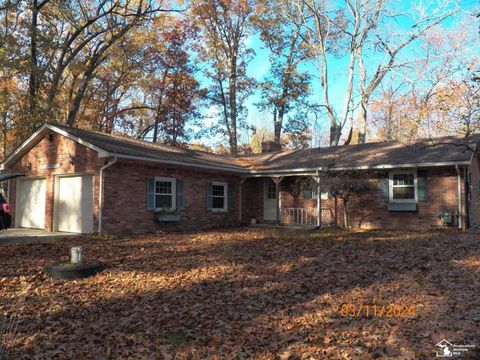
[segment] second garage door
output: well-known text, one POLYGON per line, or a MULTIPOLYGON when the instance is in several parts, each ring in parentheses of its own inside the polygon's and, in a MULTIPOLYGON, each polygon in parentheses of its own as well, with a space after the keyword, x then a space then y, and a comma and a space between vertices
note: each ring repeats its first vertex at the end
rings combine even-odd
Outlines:
POLYGON ((57 230, 60 231, 80 233, 91 233, 93 230, 93 175, 80 175, 76 176, 60 177, 57 182, 58 186, 57 209, 57 230))

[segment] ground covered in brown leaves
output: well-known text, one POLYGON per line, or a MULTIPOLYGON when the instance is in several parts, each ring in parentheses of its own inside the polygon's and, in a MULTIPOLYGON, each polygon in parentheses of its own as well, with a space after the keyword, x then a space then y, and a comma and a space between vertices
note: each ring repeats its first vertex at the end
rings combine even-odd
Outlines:
POLYGON ((472 350, 464 358, 480 358, 480 236, 476 233, 435 232, 427 233, 314 231, 310 232, 278 229, 242 230, 173 234, 161 234, 114 238, 88 238, 60 240, 43 244, 0 245, 0 316, 19 316, 18 335, 15 341, 7 334, 6 343, 13 348, 12 358, 37 359, 367 359, 373 358, 425 359, 434 358, 435 344, 444 338, 455 344, 475 344, 478 351, 472 350), (42 271, 50 263, 66 259, 71 245, 83 245, 88 259, 98 259, 108 266, 104 272, 92 278, 67 282, 49 279, 42 271), (343 304, 386 306, 390 304, 415 305, 414 317, 376 315, 342 316, 340 311, 343 304))

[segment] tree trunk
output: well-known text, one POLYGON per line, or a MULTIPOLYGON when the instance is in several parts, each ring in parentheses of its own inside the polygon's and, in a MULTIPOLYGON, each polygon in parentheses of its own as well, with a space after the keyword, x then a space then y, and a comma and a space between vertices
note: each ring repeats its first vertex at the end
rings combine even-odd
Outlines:
POLYGON ((234 157, 236 157, 238 153, 237 144, 237 106, 236 102, 237 68, 237 61, 235 56, 233 56, 231 62, 230 67, 229 90, 229 96, 230 118, 230 123, 231 129, 230 134, 230 154, 234 157))
POLYGON ((338 146, 342 130, 341 125, 335 124, 332 123, 330 129, 330 146, 338 146))
POLYGON ((77 115, 80 109, 80 105, 83 98, 89 82, 93 75, 95 67, 93 66, 85 72, 83 76, 75 97, 73 101, 72 105, 69 111, 66 124, 71 127, 73 126, 76 120, 77 115))
POLYGON ((281 137, 283 126, 283 121, 285 110, 285 106, 281 105, 277 116, 276 114, 276 119, 274 123, 274 139, 275 143, 280 144, 281 144, 281 137))
POLYGON ((367 109, 368 103, 363 98, 360 103, 359 118, 359 126, 358 139, 357 143, 359 144, 363 144, 366 142, 367 120, 367 109))
POLYGON ((343 200, 344 210, 344 225, 345 229, 349 229, 350 227, 349 221, 348 206, 348 202, 345 200, 343 200))
POLYGON ((37 51, 37 32, 38 14, 39 10, 38 5, 38 1, 34 0, 32 6, 32 13, 30 33, 30 61, 29 88, 29 107, 30 115, 33 116, 36 108, 36 98, 38 66, 37 51))

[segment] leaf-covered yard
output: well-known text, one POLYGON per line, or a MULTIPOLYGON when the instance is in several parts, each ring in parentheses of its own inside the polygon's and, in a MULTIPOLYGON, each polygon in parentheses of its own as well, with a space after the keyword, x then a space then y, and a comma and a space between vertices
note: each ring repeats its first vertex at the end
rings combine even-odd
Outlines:
MULTIPOLYGON (((317 231, 313 232, 277 229, 243 230, 172 234, 145 235, 115 238, 85 238, 26 245, 0 245, 0 315, 19 316, 18 335, 15 342, 6 334, 7 345, 13 346, 12 359, 179 359, 361 359, 380 358, 417 359, 435 357, 435 344, 444 338, 455 344, 474 344, 480 347, 480 243, 478 233, 433 232, 427 233, 317 231), (108 265, 107 270, 94 278, 64 282, 47 278, 42 271, 47 264, 65 259, 71 245, 83 245, 87 258, 98 259, 108 265), (414 316, 388 316, 384 314, 366 315, 364 307, 358 316, 342 316, 341 309, 344 304, 386 306, 393 304, 414 306, 414 316)), ((463 358, 479 356, 479 352, 471 349, 463 358)))

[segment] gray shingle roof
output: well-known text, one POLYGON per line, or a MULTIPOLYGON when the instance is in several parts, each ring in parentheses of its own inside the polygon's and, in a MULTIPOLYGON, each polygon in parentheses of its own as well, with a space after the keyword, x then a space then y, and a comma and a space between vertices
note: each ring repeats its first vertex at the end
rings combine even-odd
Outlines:
MULTIPOLYGON (((464 162, 471 160, 472 152, 462 145, 464 143, 463 138, 455 137, 445 137, 436 139, 420 140, 412 144, 404 144, 397 142, 382 142, 339 146, 287 151, 255 155, 246 158, 253 168, 264 170, 276 170, 310 168, 350 168, 390 166, 412 164, 464 162)), ((480 140, 480 133, 469 137, 468 144, 474 147, 480 140)))
POLYGON ((104 133, 76 128, 72 128, 55 124, 54 126, 59 128, 80 139, 110 153, 129 156, 150 158, 153 160, 162 160, 175 161, 200 165, 219 167, 236 170, 246 170, 241 166, 236 164, 234 159, 230 157, 206 152, 181 148, 144 141, 124 136, 104 133))
MULTIPOLYGON (((397 142, 382 142, 317 148, 301 150, 293 150, 246 156, 235 158, 228 156, 152 143, 123 136, 103 133, 58 125, 53 125, 107 152, 120 156, 145 158, 160 161, 171 161, 208 167, 218 167, 235 171, 272 171, 281 170, 329 168, 334 169, 347 168, 390 167, 410 165, 454 163, 469 162, 473 153, 465 147, 463 138, 457 137, 447 137, 417 141, 411 144, 404 144, 397 142)), ((473 147, 480 142, 480 133, 470 136, 467 144, 473 147)))

